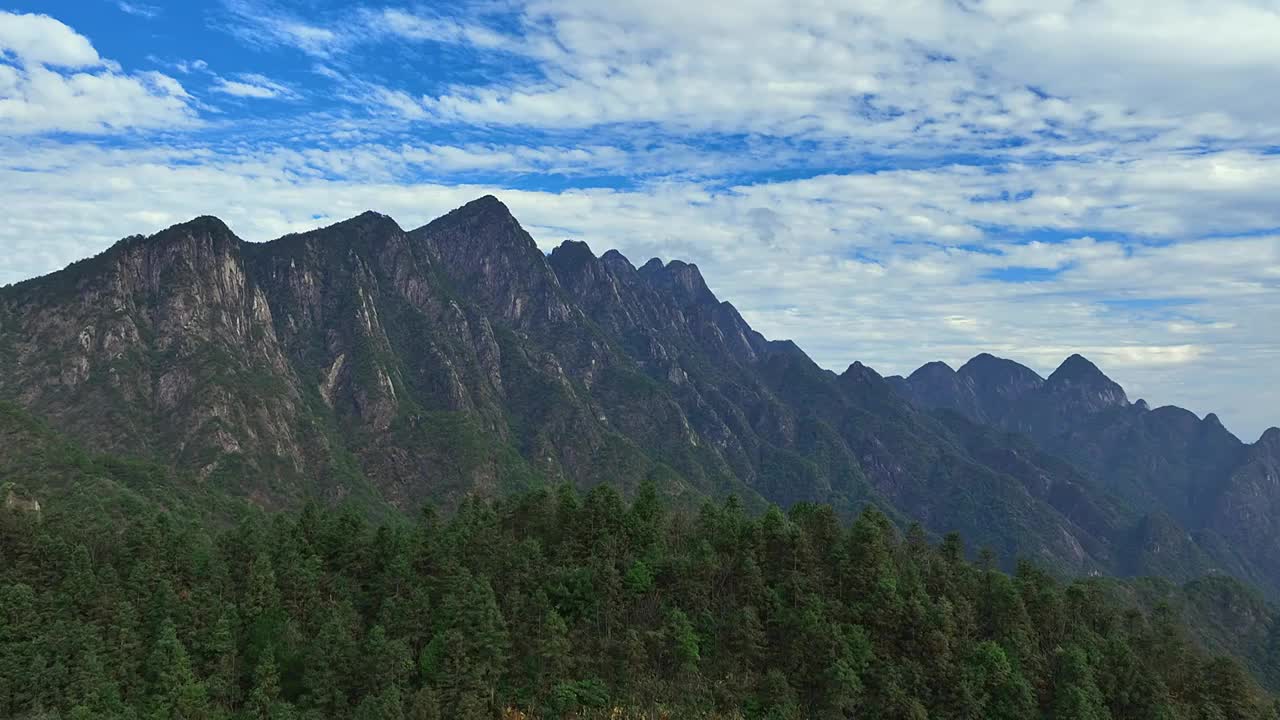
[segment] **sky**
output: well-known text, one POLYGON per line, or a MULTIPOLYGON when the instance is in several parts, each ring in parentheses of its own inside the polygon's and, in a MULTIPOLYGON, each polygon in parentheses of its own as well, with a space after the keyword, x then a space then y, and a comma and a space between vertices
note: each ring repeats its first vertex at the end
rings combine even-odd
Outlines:
POLYGON ((769 338, 795 340, 819 363, 838 372, 857 359, 891 375, 939 358, 955 367, 983 350, 1017 360, 1046 375, 1073 351, 1088 356, 1135 398, 1213 413, 1247 442, 1280 421, 1280 92, 1280 0, 914 0, 690 2, 686 0, 488 0, 414 4, 313 0, 45 0, 0 2, 0 285, 53 271, 131 234, 148 234, 199 215, 216 214, 246 241, 263 241, 377 209, 410 229, 488 192, 497 195, 547 251, 569 238, 586 241, 597 254, 616 247, 638 265, 653 256, 697 263, 711 288, 769 338))

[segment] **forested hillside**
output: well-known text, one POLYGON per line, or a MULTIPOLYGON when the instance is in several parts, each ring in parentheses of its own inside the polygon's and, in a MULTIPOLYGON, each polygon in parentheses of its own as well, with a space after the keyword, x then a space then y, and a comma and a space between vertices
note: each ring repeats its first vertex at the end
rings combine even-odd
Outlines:
POLYGON ((994 569, 994 557, 969 565, 958 536, 933 547, 917 527, 901 534, 876 510, 843 527, 830 507, 805 504, 752 517, 734 498, 694 513, 670 512, 650 483, 628 504, 607 484, 581 497, 568 487, 533 491, 502 501, 467 500, 448 520, 427 509, 412 522, 373 526, 361 512, 309 506, 298 515, 247 513, 236 527, 215 533, 162 512, 141 512, 124 522, 94 513, 15 505, 0 512, 0 716, 20 718, 346 718, 371 719, 623 717, 720 718, 1227 719, 1276 718, 1276 708, 1237 663, 1198 652, 1174 612, 1159 602, 1148 615, 1125 608, 1103 582, 1061 584, 1028 563, 1009 576, 994 569))

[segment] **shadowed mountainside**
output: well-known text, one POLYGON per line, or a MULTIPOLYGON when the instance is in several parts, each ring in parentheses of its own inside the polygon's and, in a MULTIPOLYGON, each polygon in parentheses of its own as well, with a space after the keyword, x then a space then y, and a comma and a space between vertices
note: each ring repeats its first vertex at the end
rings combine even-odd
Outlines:
MULTIPOLYGON (((1181 581, 1218 568, 1275 588, 1243 548, 1263 547, 1271 527, 1231 535, 1208 520, 1188 536, 1186 515, 1122 486, 1084 459, 1044 440, 1079 427, 1078 419, 1140 412, 1084 358, 1073 358, 1049 379, 975 366, 997 380, 956 382, 937 366, 891 383, 858 362, 839 375, 821 368, 790 341, 769 341, 751 328, 731 304, 718 300, 693 264, 652 260, 638 268, 615 250, 596 256, 585 244, 567 241, 547 256, 497 198, 484 197, 410 232, 372 211, 320 230, 247 244, 216 218, 202 217, 147 237, 135 236, 60 272, 0 289, 0 395, 92 449, 146 457, 206 491, 250 499, 265 508, 294 507, 309 499, 412 510, 427 500, 451 508, 467 495, 498 495, 548 482, 566 481, 583 488, 606 481, 628 494, 646 479, 683 503, 735 493, 751 507, 829 502, 845 517, 872 504, 899 521, 918 520, 934 535, 957 531, 1006 560, 1031 556, 1072 573, 1157 572, 1181 581)), ((1242 498, 1274 478, 1275 455, 1209 437, 1203 461, 1238 467, 1239 493, 1213 495, 1221 522, 1255 512, 1242 498)))
POLYGON ((1194 549, 1206 555, 1214 567, 1275 591, 1280 574, 1280 429, 1270 428, 1255 445, 1246 444, 1230 433, 1212 413, 1202 419, 1186 409, 1170 406, 1152 409, 1145 401, 1129 402, 1123 389, 1082 356, 1073 355, 1046 379, 1013 361, 982 354, 955 370, 939 362, 926 364, 906 378, 888 378, 899 394, 921 407, 956 413, 970 420, 1029 438, 1042 450, 1069 461, 1093 482, 1131 506, 1147 512, 1133 540, 1141 549, 1131 573, 1174 574, 1177 560, 1194 549))

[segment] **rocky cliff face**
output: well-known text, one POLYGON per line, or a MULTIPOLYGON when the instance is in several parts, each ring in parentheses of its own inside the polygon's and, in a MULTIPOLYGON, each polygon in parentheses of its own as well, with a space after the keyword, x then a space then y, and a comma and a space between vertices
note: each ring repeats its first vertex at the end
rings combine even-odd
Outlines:
POLYGON ((1211 491, 1204 493, 1203 523, 1206 530, 1222 538, 1223 544, 1239 554, 1251 559, 1261 567, 1256 575, 1267 580, 1280 576, 1280 429, 1271 428, 1253 445, 1244 450, 1243 460, 1222 483, 1214 485, 1211 491))
POLYGON ((271 458, 272 468, 260 467, 256 471, 303 471, 303 441, 294 422, 302 403, 296 378, 276 333, 272 310, 263 289, 247 271, 240 241, 217 219, 200 217, 149 238, 128 238, 105 253, 52 276, 5 289, 0 311, 8 354, 1 384, 5 395, 46 417, 54 418, 63 429, 102 448, 125 453, 157 455, 192 469, 203 479, 215 474, 227 455, 271 458))
MULTIPOLYGON (((714 294, 696 266, 653 259, 638 267, 614 250, 598 256, 583 243, 567 242, 546 256, 498 200, 487 196, 408 233, 387 217, 370 212, 323 229, 259 244, 243 243, 215 218, 199 218, 148 237, 127 238, 103 254, 57 273, 0 290, 0 400, 12 401, 90 447, 156 459, 204 488, 244 496, 269 507, 291 506, 309 498, 412 510, 427 500, 450 506, 469 493, 496 494, 539 482, 613 483, 627 492, 646 479, 688 502, 735 492, 751 505, 828 502, 845 514, 874 503, 904 523, 916 518, 937 534, 958 530, 1009 559, 1036 556, 1072 572, 1119 571, 1131 567, 1144 513, 1098 488, 1102 481, 1033 444, 983 424, 1052 435, 1079 414, 1135 413, 1121 390, 1080 357, 1047 380, 1016 364, 983 355, 955 372, 940 364, 888 381, 858 362, 839 375, 820 368, 791 342, 766 340, 714 294), (942 417, 922 408, 936 405, 955 411, 942 417)), ((1272 472, 1264 457, 1238 482, 1243 499, 1272 472)), ((1190 575, 1207 569, 1198 555, 1170 572, 1190 575)))
POLYGON ((908 377, 891 379, 897 392, 921 407, 953 411, 971 420, 1028 436, 1042 450, 1068 461, 1098 485, 1144 516, 1132 541, 1129 571, 1169 575, 1184 566, 1202 566, 1236 575, 1276 592, 1280 588, 1280 525, 1275 524, 1280 496, 1275 463, 1280 430, 1271 429, 1252 447, 1238 440, 1211 414, 1202 419, 1187 410, 1170 406, 1152 409, 1144 402, 1130 403, 1123 389, 1085 358, 1074 354, 1046 379, 1012 361, 980 355, 952 374, 942 363, 929 363, 908 377))

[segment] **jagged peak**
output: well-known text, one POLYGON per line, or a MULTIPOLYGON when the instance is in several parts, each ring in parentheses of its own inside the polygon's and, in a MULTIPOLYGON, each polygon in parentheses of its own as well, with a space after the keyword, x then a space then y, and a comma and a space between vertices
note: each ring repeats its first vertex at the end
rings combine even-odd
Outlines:
POLYGON ((176 224, 151 236, 154 238, 171 232, 183 230, 232 233, 230 229, 219 217, 211 215, 201 215, 184 222, 176 224))
POLYGON ((996 356, 987 352, 983 352, 973 357, 958 369, 957 373, 968 376, 994 372, 1007 372, 1014 373, 1038 380, 1043 380, 1040 376, 1028 367, 1013 360, 996 356))
POLYGON ((382 213, 372 210, 367 210, 359 214, 348 219, 347 222, 361 221, 362 222, 381 222, 385 221, 396 222, 391 217, 382 213))
POLYGON ((431 224, 444 220, 483 219, 493 221, 504 221, 517 222, 507 206, 493 194, 488 194, 469 202, 451 211, 431 224))
POLYGON ((465 210, 470 210, 474 212, 485 211, 499 212, 511 215, 507 206, 493 194, 486 194, 463 205, 460 209, 465 210))
POLYGON ((918 368, 907 377, 909 381, 942 376, 954 375, 955 371, 947 363, 940 361, 931 361, 923 365, 918 368))
POLYGON ((1193 426, 1200 422, 1200 418, 1191 411, 1181 407, 1173 405, 1164 405, 1151 410, 1151 414, 1153 418, 1157 418, 1164 422, 1174 421, 1183 423, 1189 426, 1193 426))
POLYGON ((663 269, 665 265, 661 259, 653 257, 638 269, 643 274, 647 274, 659 271, 663 269))
POLYGON ((181 237, 207 235, 213 237, 226 237, 235 238, 234 234, 226 224, 220 218, 210 215, 201 215, 186 221, 174 224, 164 229, 150 235, 134 235, 123 238, 112 246, 111 250, 122 249, 139 245, 163 243, 172 239, 181 237))
POLYGON ((705 281, 697 265, 677 259, 672 259, 665 267, 666 272, 682 279, 687 279, 690 284, 706 286, 705 281))
POLYGON ((684 301, 699 304, 719 304, 718 300, 709 288, 696 265, 679 260, 672 260, 664 266, 660 260, 653 258, 640 269, 640 274, 653 286, 679 295, 684 301))
POLYGON ((220 218, 210 215, 202 215, 173 225, 150 235, 137 234, 124 237, 96 255, 77 260, 58 270, 1 287, 7 292, 21 292, 55 283, 65 287, 70 287, 100 272, 107 262, 133 252, 146 252, 154 248, 164 248, 188 238, 209 237, 214 245, 226 248, 242 248, 242 242, 220 218))
MULTIPOLYGON (((397 222, 389 216, 371 210, 367 210, 355 216, 318 228, 303 232, 285 235, 261 246, 289 247, 294 243, 306 243, 317 239, 327 245, 336 243, 349 242, 352 238, 369 236, 387 238, 400 235, 404 232, 397 222)), ((256 247, 251 244, 250 249, 257 251, 256 247)))
POLYGON ((579 277, 598 274, 596 270, 599 266, 599 261, 585 242, 566 239, 550 253, 548 260, 549 264, 561 283, 575 284, 579 277))
POLYGON ((135 235, 124 238, 113 245, 102 255, 139 246, 156 246, 178 241, 183 238, 206 236, 215 239, 229 240, 239 244, 239 239, 229 227, 220 218, 210 215, 201 215, 186 221, 175 224, 148 236, 135 235))
POLYGON ((578 264, 596 259, 596 257, 586 242, 570 239, 564 239, 561 244, 552 250, 551 255, 553 260, 557 259, 578 264))
POLYGON ((404 232, 398 223, 389 216, 369 209, 355 216, 333 224, 322 229, 357 228, 370 228, 391 230, 397 232, 404 232))
POLYGON ((772 351, 789 355, 805 355, 804 351, 792 340, 786 338, 781 340, 775 340, 767 341, 767 347, 772 351))
POLYGON ((1068 357, 1050 376, 1050 381, 1082 381, 1099 380, 1111 381, 1095 364, 1080 354, 1076 353, 1068 357))
POLYGON ((1257 444, 1275 452, 1280 454, 1280 427, 1273 426, 1264 431, 1260 437, 1257 444))
POLYGON ((440 249, 452 252, 459 252, 471 255, 484 255, 501 250, 517 250, 519 254, 532 258, 536 256, 545 260, 545 254, 510 212, 506 205, 491 195, 486 195, 451 211, 423 226, 411 231, 411 236, 434 236, 440 240, 440 249))
POLYGON ((626 270, 634 273, 636 269, 629 259, 616 249, 610 249, 603 254, 599 259, 608 267, 615 270, 626 270))
POLYGON ((1201 432, 1217 439, 1229 438, 1233 444, 1239 443, 1239 439, 1229 430, 1225 426, 1220 419, 1215 413, 1209 412, 1200 423, 1200 428, 1201 432))
POLYGON ((1098 409, 1107 406, 1122 406, 1128 404, 1123 388, 1108 377, 1093 363, 1079 354, 1073 354, 1064 361, 1045 382, 1045 388, 1050 391, 1061 391, 1070 389, 1073 394, 1084 388, 1088 394, 1095 396, 1095 400, 1089 401, 1098 409))
POLYGON ((883 380, 884 378, 875 370, 859 361, 854 361, 840 376, 847 379, 874 380, 883 380))

